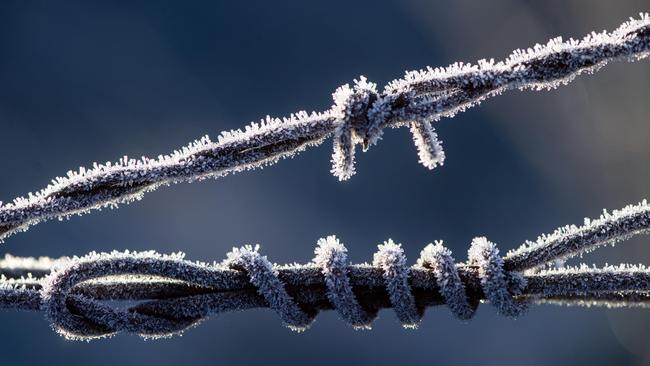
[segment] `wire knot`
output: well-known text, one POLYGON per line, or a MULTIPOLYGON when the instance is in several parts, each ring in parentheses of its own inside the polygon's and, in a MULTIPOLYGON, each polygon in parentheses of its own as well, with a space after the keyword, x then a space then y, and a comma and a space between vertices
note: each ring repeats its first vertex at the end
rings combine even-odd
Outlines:
POLYGON ((370 112, 375 108, 375 104, 381 106, 384 102, 377 91, 377 85, 369 81, 362 75, 359 80, 355 80, 352 88, 348 83, 340 87, 333 93, 334 105, 331 110, 337 124, 334 134, 334 152, 332 158, 333 166, 331 172, 341 180, 349 179, 355 173, 354 164, 354 152, 356 144, 362 144, 365 152, 370 145, 374 144, 381 138, 382 130, 381 126, 384 115, 370 112))
POLYGON ((351 138, 354 143, 362 143, 364 152, 381 137, 382 131, 380 127, 382 120, 375 114, 369 114, 375 103, 381 102, 376 83, 369 82, 363 75, 357 81, 355 78, 353 88, 346 84, 338 88, 333 95, 335 105, 333 106, 332 111, 339 124, 337 131, 341 132, 345 129, 351 133, 351 138))
MULTIPOLYGON (((379 94, 375 83, 369 82, 364 76, 360 76, 359 80, 355 79, 352 88, 348 83, 340 87, 333 93, 334 106, 330 109, 337 126, 334 132, 334 142, 332 160, 333 165, 331 171, 340 180, 346 180, 355 174, 355 146, 361 143, 365 152, 380 140, 383 134, 383 128, 389 125, 389 121, 393 118, 404 119, 404 110, 410 107, 415 108, 417 104, 417 98, 407 92, 402 94, 387 93, 379 94)), ((409 125, 417 148, 421 164, 430 169, 444 163, 445 155, 440 142, 431 125, 431 121, 424 118, 418 118, 414 120, 408 119, 404 124, 409 125)))

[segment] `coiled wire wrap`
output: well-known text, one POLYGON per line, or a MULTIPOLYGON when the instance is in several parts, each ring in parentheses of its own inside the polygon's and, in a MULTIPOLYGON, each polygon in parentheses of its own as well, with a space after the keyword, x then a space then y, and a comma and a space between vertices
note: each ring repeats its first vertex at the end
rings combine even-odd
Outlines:
POLYGON ((551 303, 617 306, 647 306, 650 302, 650 269, 642 266, 547 268, 548 263, 568 258, 648 232, 650 228, 650 206, 646 200, 610 213, 606 212, 597 220, 586 220, 583 227, 565 226, 548 235, 541 235, 537 242, 529 242, 501 257, 495 244, 482 237, 473 239, 466 263, 456 264, 449 250, 439 242, 426 245, 415 265, 409 267, 402 247, 391 240, 379 245, 371 264, 349 264, 346 247, 333 235, 318 241, 313 262, 302 265, 275 265, 259 253, 259 246, 234 247, 223 262, 210 264, 185 260, 182 254, 162 255, 155 252, 133 252, 91 253, 81 258, 20 258, 9 256, 0 261, 0 308, 42 311, 55 330, 70 339, 91 339, 124 332, 150 337, 170 336, 197 324, 208 316, 229 311, 266 307, 273 309, 287 327, 299 331, 308 328, 320 310, 336 310, 344 321, 358 329, 368 329, 381 308, 393 308, 400 322, 407 328, 417 328, 427 307, 444 304, 461 320, 471 319, 480 301, 487 300, 504 317, 519 317, 531 303, 551 303), (136 302, 120 309, 107 301, 124 301, 136 302))
MULTIPOLYGON (((377 315, 378 307, 362 305, 354 291, 346 249, 333 235, 318 241, 315 258, 309 268, 320 272, 324 286, 325 298, 312 291, 294 298, 287 290, 287 281, 282 279, 279 272, 268 259, 260 254, 258 247, 246 246, 232 250, 220 265, 206 266, 154 253, 115 253, 108 255, 92 254, 74 261, 53 272, 46 280, 40 293, 42 309, 57 331, 70 338, 92 338, 122 332, 153 336, 172 334, 195 324, 205 316, 225 310, 265 306, 275 311, 286 326, 294 330, 304 330, 311 324, 319 309, 318 302, 328 301, 344 321, 359 329, 368 329, 377 315), (123 310, 112 307, 72 290, 77 284, 108 276, 146 276, 165 279, 154 286, 172 286, 184 283, 206 293, 172 299, 173 308, 160 313, 162 304, 145 303, 123 310), (240 283, 245 278, 248 284, 240 283), (232 275, 237 272, 241 278, 232 275)), ((380 285, 386 289, 389 304, 405 327, 417 327, 423 315, 423 308, 418 309, 409 281, 410 269, 400 245, 389 241, 379 246, 372 266, 365 267, 381 275, 380 285)), ((476 268, 468 276, 475 276, 486 298, 504 315, 514 317, 525 311, 525 300, 513 300, 511 293, 521 293, 525 284, 523 280, 510 287, 505 278, 515 278, 503 270, 503 263, 494 244, 484 239, 473 241, 469 265, 476 268)), ((459 268, 451 262, 444 262, 452 257, 432 255, 441 245, 424 249, 420 262, 424 273, 435 267, 436 283, 442 298, 460 319, 467 319, 473 315, 477 305, 469 306, 464 283, 460 281, 459 268), (445 281, 452 277, 459 281, 445 281), (457 310, 462 306, 463 312, 457 310)), ((302 285, 294 284, 303 289, 309 288, 312 281, 306 280, 302 285)))
POLYGON ((426 245, 414 266, 408 266, 402 247, 391 240, 379 245, 372 264, 349 264, 346 247, 334 236, 319 239, 313 262, 303 265, 274 265, 253 246, 234 248, 223 262, 211 264, 187 261, 182 254, 163 255, 152 252, 134 252, 92 253, 80 258, 19 258, 8 256, 0 262, 0 307, 8 309, 42 310, 56 331, 70 339, 91 339, 124 332, 150 337, 170 336, 195 325, 208 316, 228 311, 265 307, 273 308, 285 325, 295 330, 307 329, 320 310, 335 309, 344 321, 359 329, 369 328, 381 308, 392 307, 404 327, 415 328, 420 322, 427 306, 446 304, 459 319, 466 320, 473 316, 481 299, 489 301, 501 315, 514 318, 525 312, 529 303, 555 303, 618 306, 645 306, 650 298, 650 270, 641 266, 627 266, 599 268, 588 267, 557 269, 544 269, 545 264, 561 258, 565 259, 648 231, 650 227, 650 206, 644 201, 586 222, 582 227, 566 226, 525 245, 501 258, 496 245, 484 238, 475 238, 472 242, 466 263, 456 264, 449 250, 439 242, 426 245), (138 302, 125 308, 113 307, 107 300, 138 302))

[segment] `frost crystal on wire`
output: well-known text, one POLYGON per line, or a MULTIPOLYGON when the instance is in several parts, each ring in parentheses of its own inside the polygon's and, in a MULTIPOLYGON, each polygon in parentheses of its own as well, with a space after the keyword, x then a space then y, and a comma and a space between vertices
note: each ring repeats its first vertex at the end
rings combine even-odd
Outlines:
POLYGON ((375 85, 362 77, 351 87, 345 84, 334 93, 334 107, 321 113, 302 111, 281 119, 268 117, 241 130, 222 132, 215 143, 206 136, 168 155, 161 155, 154 159, 145 157, 134 159, 126 157, 115 163, 95 164, 89 169, 82 167, 77 171, 69 171, 66 177, 58 177, 42 190, 0 205, 0 240, 45 220, 64 218, 141 199, 143 194, 164 185, 182 182, 222 177, 229 174, 263 167, 292 156, 311 146, 320 145, 327 137, 334 136, 334 145, 332 173, 340 180, 348 179, 355 173, 354 154, 356 144, 362 144, 366 150, 380 139, 384 128, 410 126, 418 152, 419 160, 429 170, 444 163, 445 154, 431 123, 456 114, 506 90, 515 89, 547 90, 567 83, 582 73, 592 73, 610 61, 621 60, 633 61, 646 58, 650 53, 650 16, 644 12, 639 19, 631 19, 612 32, 592 33, 579 41, 571 39, 565 42, 558 38, 526 50, 516 50, 505 61, 480 60, 476 65, 457 63, 448 67, 407 72, 403 78, 390 82, 380 94, 375 85))
POLYGON ((336 310, 343 320, 357 329, 369 329, 380 308, 393 308, 400 322, 409 329, 419 325, 426 307, 446 304, 459 319, 468 320, 474 315, 480 301, 487 300, 502 316, 519 317, 530 304, 551 304, 616 307, 629 306, 648 307, 650 303, 650 269, 642 265, 625 264, 600 268, 584 265, 552 269, 539 269, 540 263, 579 255, 580 249, 598 247, 591 233, 604 233, 604 241, 621 240, 647 232, 650 227, 648 203, 644 201, 597 220, 587 222, 583 227, 556 232, 551 240, 532 246, 528 244, 502 258, 495 244, 482 237, 473 239, 467 262, 455 264, 450 251, 439 242, 425 247, 415 265, 409 267, 401 246, 390 240, 378 246, 372 265, 348 263, 346 247, 334 236, 319 239, 313 262, 305 264, 275 265, 259 253, 259 247, 247 246, 232 249, 224 262, 211 264, 187 261, 182 254, 163 255, 153 252, 131 252, 91 253, 86 256, 56 260, 8 257, 0 261, 0 309, 43 311, 55 330, 69 339, 87 340, 109 336, 122 332, 134 333, 150 338, 171 336, 198 324, 207 317, 225 312, 267 307, 275 311, 288 328, 301 331, 307 329, 320 310, 336 310), (110 300, 127 300, 137 303, 127 309, 110 307, 110 300), (544 253, 522 263, 517 253, 544 253), (565 249, 549 251, 559 245, 565 249))

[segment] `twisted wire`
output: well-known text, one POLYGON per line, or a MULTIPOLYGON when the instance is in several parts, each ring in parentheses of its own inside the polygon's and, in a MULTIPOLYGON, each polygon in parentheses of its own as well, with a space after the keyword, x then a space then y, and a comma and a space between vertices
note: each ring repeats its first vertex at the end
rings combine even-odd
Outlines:
POLYGON ((349 179, 355 172, 355 146, 362 143, 364 151, 379 141, 385 128, 409 126, 421 164, 430 169, 444 164, 445 156, 441 143, 431 123, 443 117, 450 117, 491 97, 511 89, 551 89, 567 83, 580 74, 593 72, 610 61, 623 60, 632 61, 646 58, 650 52, 650 17, 646 12, 637 19, 631 19, 610 33, 590 34, 580 41, 553 39, 543 46, 537 45, 533 49, 515 51, 505 61, 481 60, 475 65, 458 63, 442 68, 407 72, 404 78, 391 81, 380 94, 376 85, 362 77, 351 86, 343 85, 333 94, 334 106, 321 113, 299 112, 283 119, 269 117, 242 130, 223 132, 215 143, 206 136, 173 153, 155 158, 131 159, 125 156, 116 163, 95 164, 89 169, 82 167, 77 171, 69 171, 66 177, 57 177, 44 189, 0 206, 0 241, 39 222, 56 218, 60 219, 141 199, 144 193, 168 184, 219 177, 272 164, 284 158, 291 157, 309 147, 318 145, 333 134, 332 173, 341 180, 349 179))
POLYGON ((611 213, 605 212, 599 219, 586 221, 582 227, 566 226, 549 235, 542 235, 537 243, 527 242, 502 258, 496 245, 483 237, 475 238, 470 245, 467 262, 456 264, 451 252, 439 240, 424 247, 415 265, 409 267, 401 245, 389 240, 379 245, 371 264, 349 264, 345 247, 334 235, 318 240, 313 261, 303 265, 274 265, 259 253, 259 246, 246 246, 232 249, 223 262, 210 264, 185 260, 182 253, 163 255, 153 252, 132 252, 92 253, 80 258, 23 258, 7 256, 0 262, 0 309, 43 311, 54 329, 67 338, 85 340, 109 336, 121 332, 138 334, 145 337, 171 336, 196 325, 209 316, 226 312, 267 307, 275 311, 286 326, 298 332, 307 329, 321 310, 336 310, 342 319, 356 329, 368 329, 381 308, 393 308, 399 321, 407 328, 418 328, 427 307, 445 304, 458 319, 467 320, 474 315, 481 300, 489 302, 499 314, 512 318, 520 317, 531 304, 551 304, 618 307, 623 306, 647 307, 650 302, 650 269, 640 265, 625 265, 597 268, 588 266, 553 268, 548 265, 559 259, 566 259, 608 244, 650 231, 650 206, 646 200, 611 213), (137 302, 124 308, 111 306, 116 301, 137 302), (566 250, 553 250, 559 243, 566 245, 566 250), (530 259, 521 264, 522 252, 530 259), (574 239, 581 236, 585 240, 577 244, 574 239))
POLYGON ((279 315, 286 325, 297 330, 305 328, 312 322, 313 317, 304 312, 294 300, 287 293, 272 264, 266 257, 262 257, 258 252, 258 247, 247 246, 240 249, 236 248, 228 254, 228 258, 226 262, 230 268, 236 269, 241 267, 249 276, 251 284, 256 288, 258 293, 266 300, 268 307, 276 311, 279 315))
POLYGON ((373 266, 381 269, 390 300, 397 317, 404 327, 409 328, 417 328, 418 324, 423 316, 424 309, 417 307, 414 296, 410 290, 408 281, 409 275, 409 271, 406 265, 406 257, 401 246, 390 240, 378 246, 378 250, 373 257, 373 266))
POLYGON ((343 320, 351 324, 354 328, 358 329, 369 328, 369 324, 376 317, 376 313, 363 308, 358 302, 351 285, 348 271, 347 250, 334 236, 329 237, 319 240, 315 258, 313 262, 317 267, 321 268, 327 289, 327 296, 343 320))

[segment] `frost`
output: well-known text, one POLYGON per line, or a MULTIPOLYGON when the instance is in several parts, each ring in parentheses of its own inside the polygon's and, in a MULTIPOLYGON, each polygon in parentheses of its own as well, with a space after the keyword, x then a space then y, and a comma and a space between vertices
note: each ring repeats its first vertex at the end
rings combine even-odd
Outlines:
POLYGON ((650 206, 646 199, 635 205, 629 205, 619 210, 615 210, 611 213, 604 211, 600 218, 593 220, 585 218, 583 226, 568 225, 560 228, 552 233, 539 236, 535 242, 527 241, 519 248, 509 252, 505 258, 505 268, 512 270, 519 270, 523 268, 535 268, 556 260, 562 260, 591 251, 601 246, 608 245, 613 245, 634 235, 650 233, 650 206))
POLYGON ((295 330, 300 331, 306 329, 311 323, 314 318, 303 312, 295 301, 286 292, 283 284, 278 277, 277 271, 274 270, 273 266, 266 257, 261 256, 258 252, 260 246, 247 246, 240 248, 235 248, 229 253, 225 262, 230 267, 236 269, 241 267, 249 275, 251 283, 256 288, 258 293, 267 301, 269 307, 277 312, 286 325, 295 330))
POLYGON ((328 297, 342 318, 356 329, 370 329, 370 322, 374 319, 375 315, 362 308, 352 290, 348 273, 347 249, 338 240, 335 236, 329 236, 318 241, 315 253, 314 264, 318 267, 322 268, 322 272, 328 289, 328 297))
POLYGON ((478 266, 478 275, 487 299, 496 307, 499 313, 505 316, 516 317, 523 313, 527 308, 527 302, 515 300, 513 296, 521 293, 526 286, 525 281, 519 284, 517 291, 513 293, 512 289, 508 289, 506 273, 503 268, 504 263, 495 244, 482 237, 474 239, 468 253, 468 265, 478 266))
MULTIPOLYGON (((345 246, 333 235, 319 240, 311 263, 276 265, 260 254, 258 245, 234 248, 223 262, 195 262, 185 259, 184 253, 129 252, 93 253, 80 257, 54 259, 5 256, 0 262, 0 309, 42 311, 55 330, 69 339, 88 340, 126 332, 149 338, 167 337, 185 331, 212 315, 257 308, 271 308, 290 329, 304 331, 321 310, 336 310, 342 319, 357 329, 368 329, 381 308, 393 308, 402 325, 411 329, 419 325, 426 307, 446 304, 459 319, 471 319, 480 301, 487 301, 503 316, 518 317, 531 303, 613 307, 650 305, 650 269, 642 265, 564 266, 564 260, 650 231, 650 205, 645 201, 585 221, 583 226, 565 226, 501 257, 495 244, 482 237, 473 239, 466 263, 455 264, 451 252, 438 241, 425 247, 415 265, 409 267, 402 246, 389 240, 379 245, 371 263, 350 264, 345 246), (136 305, 113 308, 111 301, 127 301, 136 305)), ((650 17, 643 13, 640 20, 630 20, 612 33, 593 33, 580 41, 555 39, 525 51, 518 50, 503 62, 480 60, 477 65, 457 63, 446 68, 410 72, 402 79, 391 82, 380 95, 375 85, 362 77, 351 87, 345 84, 334 93, 334 107, 322 113, 300 112, 282 119, 268 117, 241 130, 223 132, 215 143, 206 136, 173 153, 152 159, 124 157, 115 163, 95 164, 55 179, 48 187, 7 204, 0 203, 0 239, 47 219, 65 219, 71 216, 140 199, 143 194, 163 185, 223 176, 272 164, 334 136, 333 173, 342 181, 354 175, 355 145, 362 144, 365 151, 380 140, 384 128, 410 126, 421 163, 430 170, 444 163, 445 154, 431 123, 456 114, 508 89, 547 90, 569 82, 579 74, 593 72, 611 60, 640 60, 650 54, 650 17)))
MULTIPOLYGON (((59 259, 6 257, 0 261, 0 308, 19 310, 42 311, 55 330, 69 339, 86 340, 110 336, 120 332, 135 333, 147 338, 168 337, 195 326, 211 315, 264 307, 274 310, 290 329, 301 331, 307 329, 321 310, 336 310, 342 319, 357 329, 369 329, 380 308, 393 308, 403 327, 414 328, 420 324, 425 307, 446 304, 459 319, 466 320, 473 316, 480 301, 487 300, 500 314, 510 317, 520 316, 530 304, 552 304, 613 307, 630 306, 648 307, 650 290, 650 267, 626 264, 599 268, 585 265, 540 269, 537 261, 524 261, 517 270, 507 269, 508 256, 502 259, 495 244, 482 237, 473 239, 466 263, 455 264, 450 251, 438 241, 425 247, 415 265, 409 267, 401 245, 389 240, 379 245, 372 264, 352 264, 348 262, 346 248, 334 235, 318 240, 313 261, 306 264, 275 265, 259 253, 259 245, 233 248, 224 261, 208 263, 187 260, 182 252, 164 255, 152 251, 132 252, 90 253, 86 256, 59 259), (126 300, 137 303, 129 308, 114 308, 107 301, 126 300)), ((622 216, 637 224, 620 226, 616 231, 619 239, 628 238, 650 229, 650 220, 638 221, 648 213, 643 208, 644 202, 586 222, 587 226, 620 225, 622 216)), ((555 246, 554 241, 536 243, 533 250, 544 252, 555 246)), ((562 254, 568 258, 580 250, 562 254)))
POLYGON ((632 19, 610 33, 593 33, 578 41, 571 39, 566 42, 556 38, 527 50, 517 50, 504 61, 480 60, 476 65, 457 63, 447 67, 407 72, 404 78, 392 81, 380 94, 375 84, 362 77, 352 86, 344 85, 334 93, 334 105, 327 111, 309 114, 302 111, 281 119, 269 117, 238 130, 222 132, 215 143, 205 136, 167 155, 135 159, 125 156, 116 162, 96 163, 90 168, 81 167, 76 171, 69 171, 65 177, 58 177, 42 190, 0 205, 0 240, 45 220, 62 219, 104 208, 112 208, 141 199, 145 193, 170 184, 220 177, 273 164, 282 159, 292 157, 308 147, 319 145, 328 137, 335 136, 331 171, 340 180, 348 179, 355 173, 354 162, 355 145, 362 144, 365 150, 380 141, 384 128, 410 126, 417 147, 420 162, 430 170, 444 163, 445 154, 431 123, 443 117, 450 117, 509 89, 547 90, 569 82, 582 73, 592 73, 610 61, 621 60, 635 61, 645 58, 650 54, 650 16, 645 12, 637 19, 632 19))
POLYGON ((581 73, 592 73, 610 61, 622 59, 639 60, 647 57, 650 51, 648 44, 650 17, 648 13, 640 13, 640 19, 631 19, 612 32, 591 33, 579 41, 573 39, 563 42, 561 36, 550 40, 544 45, 537 44, 533 47, 525 50, 515 50, 505 61, 481 60, 475 65, 459 62, 444 68, 432 68, 407 72, 404 78, 390 82, 384 91, 389 94, 402 93, 406 91, 414 91, 419 94, 447 92, 454 89, 463 90, 481 89, 492 90, 516 88, 520 89, 549 90, 568 83, 581 73))
POLYGON ((445 154, 440 141, 429 122, 425 121, 419 121, 411 123, 411 131, 418 153, 420 159, 419 162, 428 169, 433 169, 439 165, 441 166, 444 164, 445 154))
POLYGON ((405 328, 417 328, 422 315, 415 305, 415 301, 408 283, 409 271, 404 253, 400 244, 396 244, 390 239, 384 243, 378 246, 378 250, 373 257, 373 266, 381 268, 391 302, 400 321, 405 328))
POLYGON ((452 311, 459 319, 464 320, 470 319, 473 315, 475 310, 475 306, 471 306, 468 301, 465 286, 461 280, 456 264, 454 262, 451 251, 443 246, 441 241, 438 241, 434 244, 431 243, 424 248, 421 253, 417 265, 426 269, 432 270, 435 275, 437 283, 449 307, 452 311))

